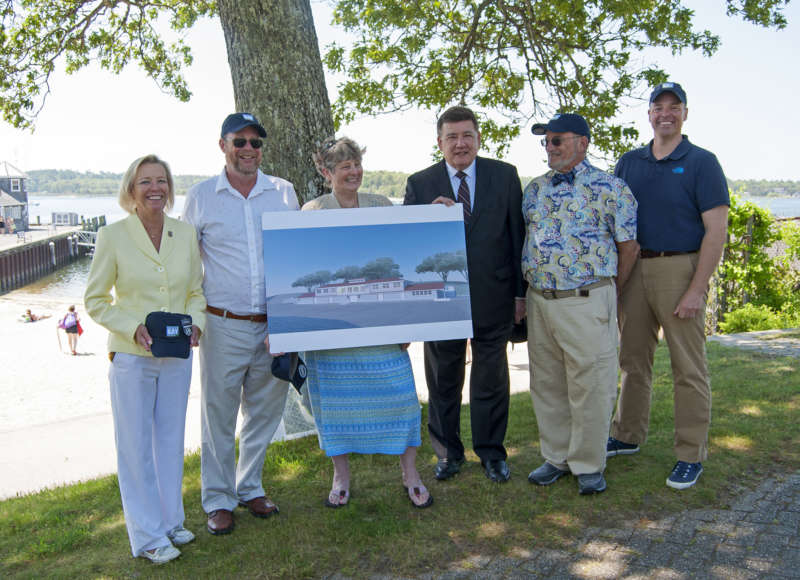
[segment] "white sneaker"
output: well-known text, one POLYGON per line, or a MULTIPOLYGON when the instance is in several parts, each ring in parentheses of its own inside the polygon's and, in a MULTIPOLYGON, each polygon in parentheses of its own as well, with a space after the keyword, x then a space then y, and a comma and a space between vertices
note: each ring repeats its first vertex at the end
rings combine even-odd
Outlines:
POLYGON ((178 526, 171 530, 172 531, 167 532, 167 536, 171 541, 175 545, 184 545, 189 543, 195 539, 195 535, 190 531, 182 526, 178 526))
POLYGON ((156 548, 151 551, 143 551, 140 556, 148 559, 155 564, 163 564, 172 560, 181 555, 180 551, 172 545, 169 545, 156 548))

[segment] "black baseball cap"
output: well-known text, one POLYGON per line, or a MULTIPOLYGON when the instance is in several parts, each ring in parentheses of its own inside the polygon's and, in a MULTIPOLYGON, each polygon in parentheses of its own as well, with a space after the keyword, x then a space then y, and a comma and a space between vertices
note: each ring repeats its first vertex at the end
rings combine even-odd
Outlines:
POLYGON ((302 358, 296 353, 286 353, 274 357, 272 362, 271 369, 273 376, 280 379, 291 383, 299 393, 304 382, 307 376, 307 368, 302 358))
POLYGON ((581 115, 572 113, 560 113, 551 118, 547 123, 540 123, 532 125, 531 132, 535 135, 544 135, 548 131, 556 133, 560 133, 571 132, 577 135, 585 136, 590 139, 590 129, 588 123, 581 115))
POLYGON ((648 103, 652 104, 658 96, 665 92, 672 92, 685 106, 687 103, 687 99, 685 91, 682 88, 680 84, 672 82, 665 82, 656 86, 651 93, 648 103))
POLYGON ((241 113, 234 113, 227 116, 222 125, 221 134, 223 138, 229 133, 235 133, 249 126, 253 126, 262 138, 266 138, 267 134, 265 129, 259 122, 255 116, 249 113, 243 112, 241 113))

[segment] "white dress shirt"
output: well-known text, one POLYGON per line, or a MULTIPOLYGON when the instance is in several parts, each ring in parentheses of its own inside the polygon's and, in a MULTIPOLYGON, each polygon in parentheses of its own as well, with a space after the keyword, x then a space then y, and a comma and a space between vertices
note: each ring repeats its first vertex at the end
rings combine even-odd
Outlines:
MULTIPOLYGON (((470 203, 471 211, 474 211, 476 196, 475 188, 476 184, 476 162, 474 159, 473 162, 466 168, 462 171, 467 175, 466 180, 469 190, 470 203)), ((446 162, 446 166, 450 180, 454 197, 458 202, 458 191, 461 181, 460 177, 455 177, 458 170, 451 166, 446 162)))
POLYGON ((209 305, 239 314, 266 313, 266 295, 262 243, 262 213, 292 210, 300 210, 294 188, 290 182, 258 171, 257 181, 247 199, 231 186, 224 169, 219 176, 194 185, 187 193, 182 219, 196 228, 204 269, 203 290, 209 305))

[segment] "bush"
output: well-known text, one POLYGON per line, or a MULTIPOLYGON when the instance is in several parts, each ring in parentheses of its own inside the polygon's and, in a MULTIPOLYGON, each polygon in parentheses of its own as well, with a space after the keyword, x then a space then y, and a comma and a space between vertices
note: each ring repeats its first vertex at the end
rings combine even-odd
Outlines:
POLYGON ((795 307, 787 302, 781 310, 777 312, 765 305, 757 305, 749 303, 742 307, 727 314, 724 321, 719 324, 721 332, 727 334, 732 333, 789 328, 800 326, 800 315, 795 307))

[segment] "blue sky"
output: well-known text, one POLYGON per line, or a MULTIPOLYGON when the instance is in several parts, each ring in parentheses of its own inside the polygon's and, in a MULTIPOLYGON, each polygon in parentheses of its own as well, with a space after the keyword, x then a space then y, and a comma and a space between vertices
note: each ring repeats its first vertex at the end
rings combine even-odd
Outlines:
MULTIPOLYGON (((350 265, 363 266, 376 258, 391 257, 400 267, 400 271, 406 279, 440 281, 440 277, 434 274, 417 274, 414 269, 424 258, 439 252, 449 252, 464 248, 463 223, 452 221, 403 224, 385 224, 374 226, 358 226, 307 228, 298 230, 268 230, 264 232, 264 246, 265 262, 270 273, 269 294, 306 291, 302 288, 291 288, 291 283, 301 276, 323 270, 334 272, 339 268, 350 265), (314 248, 314 252, 308 253, 309 247, 314 248)), ((459 273, 451 273, 450 278, 457 281, 464 281, 459 273)))
MULTIPOLYGON (((164 93, 139 70, 132 68, 117 76, 91 67, 71 76, 56 73, 51 81, 52 92, 32 134, 15 130, 0 120, 0 160, 9 161, 23 170, 54 168, 122 172, 134 158, 153 151, 171 163, 174 173, 215 174, 221 170, 224 160, 216 144, 221 121, 233 108, 233 96, 223 37, 218 19, 201 21, 188 36, 196 60, 186 75, 194 95, 190 103, 181 103, 164 93)), ((656 61, 688 91, 689 117, 683 129, 694 142, 716 153, 727 175, 732 178, 800 180, 800 165, 795 161, 794 138, 800 123, 800 109, 795 104, 800 87, 794 59, 800 52, 800 3, 794 2, 784 10, 790 25, 781 32, 762 29, 725 16, 723 0, 687 0, 684 4, 697 10, 697 27, 709 28, 722 37, 722 48, 711 60, 691 53, 676 58, 664 50, 649 50, 642 58, 656 61)), ((340 130, 368 148, 363 164, 367 170, 415 171, 428 165, 435 140, 435 111, 415 111, 359 120, 340 130)), ((507 160, 517 165, 521 176, 534 176, 546 171, 545 154, 526 127, 511 149, 507 160)), ((327 2, 312 2, 321 48, 343 35, 329 25, 330 11, 327 2)), ((635 122, 646 139, 651 132, 646 120, 645 101, 628 106, 622 118, 635 122)), ((336 92, 336 78, 328 77, 327 84, 332 100, 336 92)))

